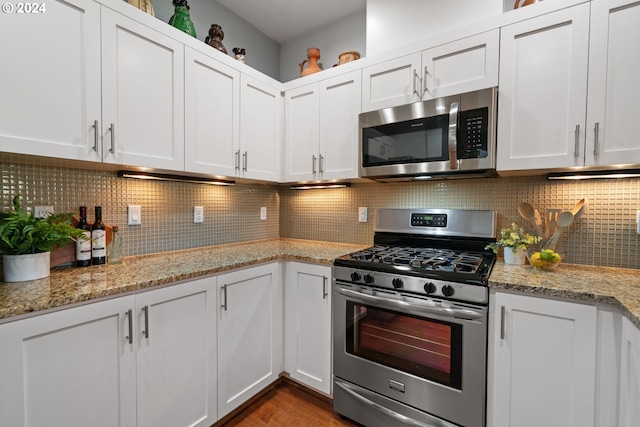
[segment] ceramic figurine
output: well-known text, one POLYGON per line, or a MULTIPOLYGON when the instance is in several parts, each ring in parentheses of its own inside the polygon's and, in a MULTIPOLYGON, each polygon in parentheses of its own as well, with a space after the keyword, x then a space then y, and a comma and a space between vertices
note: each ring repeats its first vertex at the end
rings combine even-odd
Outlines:
POLYGON ((156 16, 154 11, 153 6, 150 0, 127 0, 128 3, 149 14, 152 16, 156 16))
POLYGON ((307 59, 304 60, 299 64, 300 68, 300 75, 301 77, 315 73, 322 70, 321 69, 318 64, 318 60, 320 59, 320 49, 316 48, 307 48, 307 59), (304 70, 303 65, 308 62, 308 67, 304 70))
POLYGON ((209 30, 209 34, 204 41, 211 46, 224 53, 227 54, 227 51, 222 42, 224 38, 224 33, 221 27, 217 24, 213 24, 209 30))
POLYGON ((194 37, 196 37, 196 32, 193 23, 190 18, 189 10, 190 8, 187 3, 187 0, 173 0, 173 4, 175 8, 175 11, 173 15, 170 19, 168 23, 173 26, 194 37))
POLYGON ((246 52, 245 48, 242 48, 234 47, 232 50, 235 56, 235 59, 243 63, 245 63, 245 56, 246 52))

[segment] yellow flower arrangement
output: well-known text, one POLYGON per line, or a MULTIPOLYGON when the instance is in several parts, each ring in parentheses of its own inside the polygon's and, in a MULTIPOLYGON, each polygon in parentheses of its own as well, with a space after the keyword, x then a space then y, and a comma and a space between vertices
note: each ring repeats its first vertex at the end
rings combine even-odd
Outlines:
POLYGON ((525 232, 523 228, 519 226, 514 222, 512 222, 510 227, 501 230, 501 238, 494 243, 487 245, 484 249, 490 249, 497 253, 498 249, 501 247, 508 247, 513 248, 514 252, 521 250, 526 250, 528 246, 535 244, 541 241, 541 237, 532 235, 525 232))

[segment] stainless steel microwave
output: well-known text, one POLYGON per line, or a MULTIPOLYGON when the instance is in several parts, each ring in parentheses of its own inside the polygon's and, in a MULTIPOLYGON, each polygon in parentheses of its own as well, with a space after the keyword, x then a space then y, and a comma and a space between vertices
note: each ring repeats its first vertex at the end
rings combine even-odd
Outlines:
POLYGON ((382 181, 402 181, 433 178, 457 178, 495 176, 497 87, 364 113, 359 116, 360 133, 359 144, 360 161, 359 172, 361 177, 382 181))

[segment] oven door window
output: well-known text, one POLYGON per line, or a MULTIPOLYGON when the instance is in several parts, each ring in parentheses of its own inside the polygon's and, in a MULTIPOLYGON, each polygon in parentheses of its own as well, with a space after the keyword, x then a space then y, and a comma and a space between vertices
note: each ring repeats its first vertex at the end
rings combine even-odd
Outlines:
POLYGON ((347 301, 346 334, 346 351, 350 354, 429 380, 461 390, 462 342, 462 325, 424 318, 347 301))
POLYGON ((411 163, 418 163, 440 161, 445 161, 449 160, 448 145, 448 134, 449 118, 447 114, 438 116, 366 128, 362 130, 362 140, 363 166, 378 166, 411 163))

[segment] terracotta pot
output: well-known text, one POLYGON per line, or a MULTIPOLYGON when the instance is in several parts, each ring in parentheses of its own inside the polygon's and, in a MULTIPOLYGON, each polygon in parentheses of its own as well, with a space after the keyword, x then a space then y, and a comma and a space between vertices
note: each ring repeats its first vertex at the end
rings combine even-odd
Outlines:
POLYGON ((299 64, 300 68, 300 75, 301 77, 315 73, 321 71, 321 69, 318 64, 318 60, 320 59, 320 49, 316 48, 307 48, 307 59, 304 60, 299 64), (305 63, 309 62, 308 63, 308 67, 305 69, 303 68, 305 63))
POLYGON ((360 59, 360 53, 356 51, 346 51, 339 54, 339 61, 337 65, 341 65, 352 61, 360 59))

